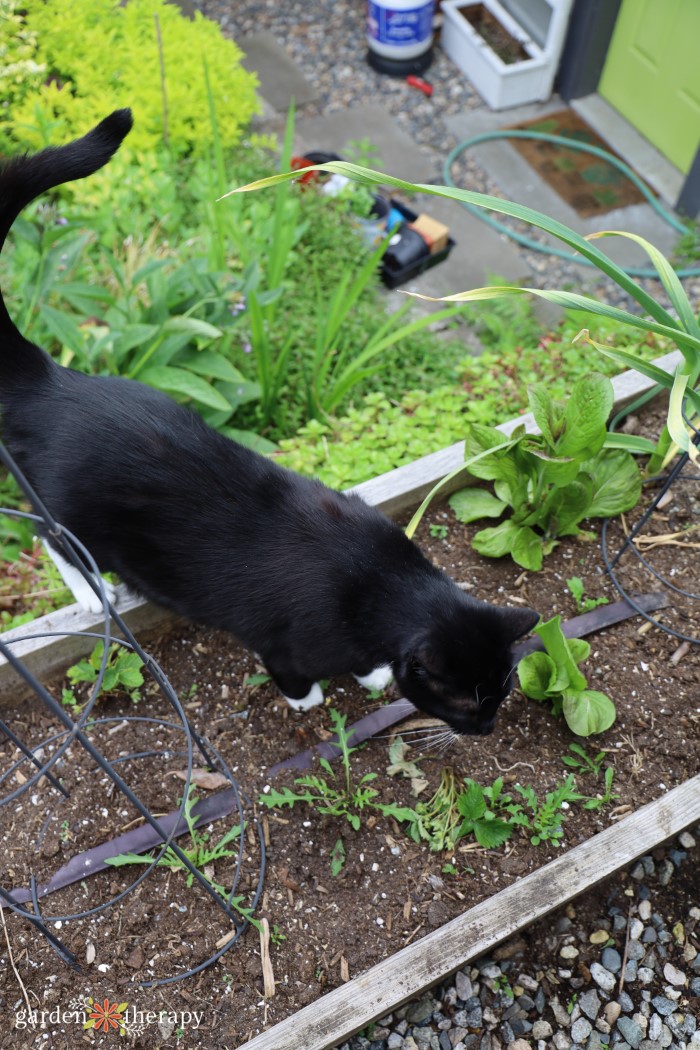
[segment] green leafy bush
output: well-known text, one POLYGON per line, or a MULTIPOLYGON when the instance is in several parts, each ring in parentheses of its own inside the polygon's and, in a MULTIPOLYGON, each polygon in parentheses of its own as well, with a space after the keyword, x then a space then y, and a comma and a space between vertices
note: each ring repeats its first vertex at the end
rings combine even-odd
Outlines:
POLYGON ((8 120, 11 114, 29 98, 38 92, 46 77, 47 67, 38 57, 38 45, 37 34, 26 26, 22 13, 26 5, 18 0, 0 0, 0 81, 3 90, 0 102, 0 127, 8 120))
POLYGON ((73 0, 24 0, 26 40, 38 43, 33 59, 48 68, 49 76, 39 88, 14 99, 11 110, 4 112, 3 134, 31 150, 46 145, 49 134, 53 142, 63 142, 82 134, 118 105, 133 107, 136 125, 124 150, 137 156, 164 143, 176 153, 209 153, 211 140, 210 114, 204 66, 215 89, 216 114, 225 149, 236 146, 258 106, 255 93, 256 77, 241 67, 241 52, 234 42, 223 37, 218 25, 195 12, 193 20, 187 19, 176 5, 162 0, 132 0, 124 5, 115 0, 83 0, 77 13, 73 0))
POLYGON ((510 554, 516 563, 533 571, 541 568, 543 556, 553 551, 559 537, 581 535, 580 523, 585 518, 613 516, 633 507, 641 495, 641 475, 629 452, 603 448, 607 436, 606 423, 613 404, 612 384, 603 376, 593 372, 577 380, 566 403, 554 400, 542 386, 529 388, 530 406, 541 434, 527 435, 524 426, 516 428, 510 439, 498 429, 473 424, 468 428, 465 441, 466 467, 473 476, 494 481, 494 494, 479 488, 464 489, 450 498, 450 504, 461 522, 470 522, 485 517, 499 517, 510 507, 513 514, 495 527, 480 530, 471 542, 476 551, 491 558, 510 554))

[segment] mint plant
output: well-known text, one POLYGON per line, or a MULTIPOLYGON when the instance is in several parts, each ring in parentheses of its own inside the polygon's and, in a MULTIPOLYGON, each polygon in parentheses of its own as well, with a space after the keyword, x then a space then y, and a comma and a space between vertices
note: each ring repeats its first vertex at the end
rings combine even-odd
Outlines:
POLYGON ((641 495, 641 475, 630 453, 620 449, 605 449, 607 420, 614 402, 611 382, 599 373, 591 373, 578 379, 566 404, 552 398, 543 386, 529 387, 529 404, 541 434, 529 435, 521 425, 509 438, 496 428, 470 424, 465 439, 465 468, 477 478, 494 481, 494 493, 478 488, 468 488, 453 495, 449 501, 459 520, 466 523, 485 517, 500 517, 511 507, 511 515, 496 526, 480 530, 471 542, 476 551, 488 557, 501 557, 509 553, 517 564, 532 570, 541 569, 543 557, 553 550, 561 536, 593 536, 582 531, 579 524, 586 518, 613 516, 633 507, 641 495))
POLYGON ((615 705, 605 693, 588 689, 587 680, 578 667, 590 654, 590 645, 584 639, 566 639, 561 628, 561 617, 558 615, 534 628, 545 646, 545 652, 533 652, 523 658, 518 665, 518 675, 521 691, 531 699, 551 702, 554 715, 563 714, 569 728, 578 736, 587 736, 605 731, 614 723, 616 715, 615 705))

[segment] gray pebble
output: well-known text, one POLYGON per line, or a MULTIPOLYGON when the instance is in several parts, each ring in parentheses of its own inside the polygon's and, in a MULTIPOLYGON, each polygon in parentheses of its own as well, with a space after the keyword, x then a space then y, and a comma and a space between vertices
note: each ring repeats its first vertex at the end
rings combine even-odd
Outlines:
POLYGON ((632 1012, 634 1008, 634 1004, 627 992, 623 991, 618 997, 618 1003, 623 1013, 628 1013, 632 1012))
POLYGON ((601 957, 601 962, 604 968, 614 974, 616 974, 620 972, 622 961, 620 954, 615 948, 608 947, 603 950, 601 957))
POLYGON ((533 1024, 532 1033, 533 1038, 538 1039, 549 1039, 552 1035, 552 1028, 550 1023, 544 1020, 540 1019, 533 1024))
POLYGON ((576 1043, 583 1043, 590 1035, 592 1030, 592 1026, 589 1020, 584 1017, 580 1017, 572 1024, 571 1031, 571 1036, 576 1043))
POLYGON ((641 939, 643 943, 655 943, 658 939, 658 935, 656 930, 653 926, 649 926, 645 928, 641 939))
POLYGON ((657 870, 658 878, 660 885, 665 886, 669 883, 674 871, 674 864, 668 859, 664 858, 660 863, 657 870))
POLYGON ((591 975, 596 983, 600 987, 605 991, 610 992, 612 991, 616 983, 614 975, 598 963, 594 962, 590 968, 591 975))
MULTIPOLYGON (((541 1014, 544 1010, 546 1002, 544 990, 540 987, 537 991, 535 997, 535 1007, 537 1012, 541 1014)), ((697 958, 700 959, 700 953, 697 958)))
POLYGON ((700 996, 700 978, 694 977, 690 980, 689 989, 692 994, 696 996, 700 996))
POLYGON ((401 1050, 404 1043, 403 1037, 397 1032, 392 1032, 387 1039, 387 1050, 401 1050))
POLYGON ((637 918, 633 918, 630 922, 630 940, 634 941, 639 939, 641 937, 644 930, 644 924, 637 918))
POLYGON ((578 1004, 581 1010, 591 1021, 595 1021, 601 1005, 600 999, 595 989, 591 989, 580 995, 578 1000, 578 1004))
POLYGON ((644 947, 639 940, 631 940, 628 945, 628 958, 632 959, 635 961, 641 961, 645 954, 645 950, 644 947))
POLYGON ((638 967, 638 963, 634 960, 628 960, 625 968, 624 975, 625 981, 631 983, 637 981, 638 967))
POLYGON ((461 970, 455 974, 455 986, 458 998, 462 1000, 466 1000, 472 997, 473 993, 472 983, 469 977, 461 970))
POLYGON ((651 999, 652 1007, 663 1017, 667 1016, 673 1012, 676 1008, 676 1004, 671 1000, 662 996, 657 996, 651 999))
POLYGON ((406 1020, 411 1024, 419 1024, 432 1016, 434 1005, 432 998, 427 999, 422 999, 417 1002, 411 1003, 406 1011, 406 1020))
POLYGON ((638 980, 643 985, 651 984, 654 980, 655 974, 653 969, 647 966, 643 966, 638 968, 638 980))
POLYGON ((439 1038, 439 1042, 440 1050, 453 1050, 453 1045, 449 1035, 447 1031, 441 1031, 439 1038))
POLYGON ((624 1039, 632 1048, 632 1050, 637 1050, 641 1042, 644 1035, 642 1027, 635 1021, 630 1018, 623 1015, 617 1020, 617 1027, 624 1039))
POLYGON ((649 1039, 655 1041, 660 1039, 662 1028, 662 1021, 660 1016, 656 1012, 650 1016, 647 1034, 649 1039))
POLYGON ((553 1043, 557 1050, 568 1050, 571 1046, 571 1040, 565 1032, 558 1030, 553 1037, 553 1043))

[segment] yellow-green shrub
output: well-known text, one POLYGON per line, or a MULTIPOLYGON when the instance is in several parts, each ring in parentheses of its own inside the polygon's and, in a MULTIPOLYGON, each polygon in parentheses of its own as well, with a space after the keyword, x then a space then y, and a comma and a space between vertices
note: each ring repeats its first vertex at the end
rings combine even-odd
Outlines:
POLYGON ((48 75, 38 89, 14 101, 12 107, 4 111, 2 131, 17 143, 31 149, 80 135, 113 109, 129 105, 134 112, 135 126, 129 138, 129 147, 141 153, 166 142, 175 153, 203 153, 210 148, 212 133, 204 69, 206 61, 223 148, 235 147, 258 105, 255 92, 257 79, 240 65, 242 54, 234 42, 223 37, 217 24, 196 13, 193 22, 185 18, 177 7, 165 0, 131 0, 123 6, 116 0, 56 0, 22 0, 25 21, 22 31, 37 44, 34 60, 46 66, 48 75), (165 91, 161 79, 161 53, 157 37, 161 33, 165 91))

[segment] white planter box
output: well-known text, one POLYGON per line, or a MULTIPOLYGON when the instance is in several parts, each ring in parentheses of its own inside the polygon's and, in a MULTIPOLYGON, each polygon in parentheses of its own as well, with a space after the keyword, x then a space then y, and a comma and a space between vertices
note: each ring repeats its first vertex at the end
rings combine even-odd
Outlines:
MULTIPOLYGON (((538 0, 540 9, 544 5, 552 10, 541 45, 535 41, 515 17, 497 0, 443 0, 442 9, 444 17, 441 38, 441 44, 445 52, 466 75, 491 108, 497 110, 537 101, 543 101, 550 97, 561 51, 572 0, 538 0), (493 16, 522 47, 529 57, 510 63, 503 62, 462 13, 465 9, 481 5, 493 16)), ((518 0, 519 5, 525 14, 530 0, 518 0)))

